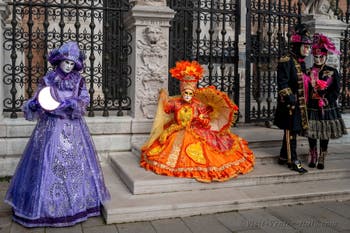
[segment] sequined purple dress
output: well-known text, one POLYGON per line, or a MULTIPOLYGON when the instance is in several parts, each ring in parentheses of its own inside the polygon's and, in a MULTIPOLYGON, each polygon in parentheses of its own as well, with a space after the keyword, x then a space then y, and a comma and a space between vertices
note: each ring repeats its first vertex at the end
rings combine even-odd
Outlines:
POLYGON ((38 104, 36 98, 37 94, 25 104, 24 111, 26 119, 31 120, 38 119, 38 122, 24 151, 4 200, 13 207, 14 214, 12 219, 27 227, 52 226, 56 227, 73 225, 90 217, 100 215, 100 208, 102 203, 110 198, 109 193, 105 185, 102 172, 93 142, 86 124, 82 116, 89 101, 89 97, 84 80, 78 72, 74 71, 66 75, 58 68, 45 76, 38 90, 48 85, 54 87, 54 95, 61 103, 59 108, 51 112, 45 112, 38 104))

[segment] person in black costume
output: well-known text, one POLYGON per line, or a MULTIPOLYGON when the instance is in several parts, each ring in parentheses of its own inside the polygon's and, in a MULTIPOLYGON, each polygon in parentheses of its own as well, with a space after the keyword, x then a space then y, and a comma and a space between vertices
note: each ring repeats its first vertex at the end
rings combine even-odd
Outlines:
POLYGON ((298 159, 296 150, 297 148, 297 135, 299 134, 304 135, 308 127, 307 113, 304 95, 304 84, 303 80, 306 72, 305 62, 304 61, 305 57, 309 55, 310 51, 310 46, 312 43, 309 32, 305 24, 299 24, 295 26, 295 30, 291 38, 291 49, 288 55, 280 58, 277 69, 277 77, 278 93, 277 106, 275 114, 274 123, 279 128, 284 130, 283 143, 280 151, 280 155, 278 160, 279 164, 283 165, 287 164, 290 168, 302 174, 308 172, 302 165, 301 161, 298 159))
POLYGON ((314 37, 312 48, 312 54, 314 59, 314 63, 308 74, 306 93, 308 117, 309 121, 309 128, 307 133, 309 144, 309 167, 313 168, 317 166, 318 169, 324 169, 324 162, 327 152, 329 139, 342 137, 345 134, 347 134, 345 125, 338 108, 337 101, 340 91, 340 77, 338 71, 333 67, 326 65, 327 55, 329 53, 339 55, 340 53, 335 47, 334 43, 329 40, 325 35, 316 33, 314 37), (320 152, 318 156, 317 143, 318 139, 320 142, 320 152))

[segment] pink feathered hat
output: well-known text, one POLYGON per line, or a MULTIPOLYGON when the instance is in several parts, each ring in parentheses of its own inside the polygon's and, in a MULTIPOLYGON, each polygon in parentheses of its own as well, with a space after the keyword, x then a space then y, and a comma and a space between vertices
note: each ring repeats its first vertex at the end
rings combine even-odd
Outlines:
POLYGON ((329 53, 335 54, 338 55, 340 54, 340 51, 337 50, 333 42, 326 36, 320 33, 315 33, 313 37, 312 54, 315 55, 326 55, 329 53))

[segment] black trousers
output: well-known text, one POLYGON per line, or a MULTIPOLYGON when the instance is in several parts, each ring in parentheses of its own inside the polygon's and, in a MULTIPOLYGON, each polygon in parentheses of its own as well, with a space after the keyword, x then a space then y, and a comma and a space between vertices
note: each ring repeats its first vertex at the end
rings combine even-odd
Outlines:
MULTIPOLYGON (((296 153, 297 145, 297 132, 293 131, 290 131, 290 145, 291 157, 291 161, 294 161, 298 159, 297 156, 297 151, 296 153)), ((282 146, 280 152, 280 159, 287 160, 288 158, 287 146, 286 135, 286 130, 284 130, 284 133, 282 146)))

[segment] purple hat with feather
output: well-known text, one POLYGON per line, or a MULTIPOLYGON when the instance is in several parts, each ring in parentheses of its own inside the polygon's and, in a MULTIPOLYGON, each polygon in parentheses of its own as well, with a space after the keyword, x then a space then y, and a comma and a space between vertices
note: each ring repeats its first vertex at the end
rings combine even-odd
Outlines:
POLYGON ((74 62, 75 63, 74 70, 78 71, 82 70, 84 65, 83 62, 85 58, 85 54, 80 51, 77 43, 75 42, 66 42, 60 47, 52 50, 49 55, 48 60, 53 66, 57 66, 62 61, 66 60, 70 60, 74 62))

